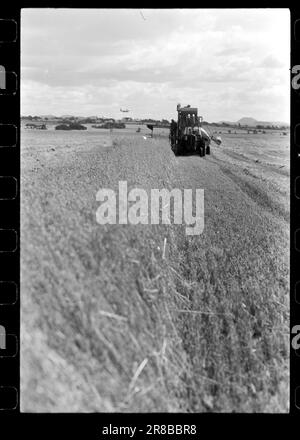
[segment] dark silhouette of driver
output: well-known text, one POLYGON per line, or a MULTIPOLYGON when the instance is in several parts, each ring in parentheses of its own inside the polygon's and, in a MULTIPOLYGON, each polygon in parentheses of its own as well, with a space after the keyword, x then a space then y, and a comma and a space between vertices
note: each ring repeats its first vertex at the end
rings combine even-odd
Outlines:
POLYGON ((176 138, 177 123, 172 119, 171 122, 171 128, 170 126, 171 130, 170 130, 171 132, 171 138, 174 143, 176 138))

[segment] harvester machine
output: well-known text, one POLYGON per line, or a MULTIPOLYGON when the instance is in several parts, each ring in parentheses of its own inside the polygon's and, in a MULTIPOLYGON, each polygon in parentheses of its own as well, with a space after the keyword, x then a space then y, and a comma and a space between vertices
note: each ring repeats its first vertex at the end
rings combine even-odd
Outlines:
POLYGON ((210 153, 210 147, 211 141, 215 142, 218 146, 222 142, 220 137, 216 137, 208 134, 206 130, 202 128, 202 123, 203 119, 202 116, 198 116, 198 109, 190 106, 182 107, 179 103, 177 106, 178 117, 176 122, 172 120, 170 128, 170 133, 169 137, 172 150, 176 156, 177 155, 188 153, 197 153, 202 157, 210 153))

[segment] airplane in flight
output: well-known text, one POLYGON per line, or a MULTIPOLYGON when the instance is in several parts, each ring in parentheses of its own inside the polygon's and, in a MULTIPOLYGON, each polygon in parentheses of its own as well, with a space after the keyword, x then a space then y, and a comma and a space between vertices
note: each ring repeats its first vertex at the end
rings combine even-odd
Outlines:
POLYGON ((124 111, 121 107, 120 110, 122 112, 129 112, 129 110, 128 109, 124 109, 124 111))

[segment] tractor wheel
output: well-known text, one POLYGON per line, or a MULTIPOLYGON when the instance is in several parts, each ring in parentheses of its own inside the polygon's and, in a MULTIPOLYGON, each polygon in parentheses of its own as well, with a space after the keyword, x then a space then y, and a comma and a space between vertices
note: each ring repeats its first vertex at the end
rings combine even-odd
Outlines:
POLYGON ((206 154, 209 155, 210 155, 210 146, 207 146, 206 149, 206 154))
POLYGON ((175 155, 176 156, 178 156, 180 153, 180 148, 178 144, 179 143, 177 143, 173 145, 173 148, 172 148, 175 155))

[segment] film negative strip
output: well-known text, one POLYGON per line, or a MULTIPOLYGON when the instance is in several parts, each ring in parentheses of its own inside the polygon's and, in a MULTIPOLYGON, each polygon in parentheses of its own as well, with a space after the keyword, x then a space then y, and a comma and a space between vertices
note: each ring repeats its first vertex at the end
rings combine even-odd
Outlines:
MULTIPOLYGON (((20 9, 5 12, 0 18, 0 207, 1 211, 0 220, 0 383, 0 413, 20 413, 20 407, 20 289, 20 123, 20 9)), ((291 154, 291 264, 290 286, 291 290, 291 377, 290 400, 290 416, 298 416, 300 411, 300 292, 300 275, 296 272, 300 262, 300 165, 300 10, 291 10, 291 154)), ((138 426, 135 437, 143 430, 153 432, 151 426, 160 426, 143 424, 135 420, 136 416, 123 420, 115 415, 106 416, 107 426, 103 429, 103 421, 95 418, 86 419, 85 424, 68 419, 65 428, 66 432, 85 433, 89 429, 89 438, 96 438, 95 433, 99 432, 97 438, 108 438, 104 436, 117 434, 117 425, 121 423, 134 424, 138 426)), ((201 420, 200 432, 212 429, 212 418, 201 420)), ((169 414, 159 418, 162 423, 176 423, 169 414)), ((223 419, 220 429, 227 425, 223 419)), ((114 438, 123 438, 120 434, 114 438)), ((178 435, 183 432, 178 430, 178 435)))
POLYGON ((291 72, 292 76, 291 85, 291 152, 291 264, 291 344, 292 348, 291 361, 291 412, 299 415, 300 407, 300 377, 299 373, 300 363, 300 280, 299 272, 300 256, 300 218, 299 214, 300 202, 300 176, 299 172, 300 166, 300 10, 295 11, 291 11, 292 24, 291 29, 291 72))
POLYGON ((4 412, 17 412, 19 408, 19 279, 19 150, 18 146, 19 102, 18 82, 19 68, 19 45, 18 16, 17 11, 8 11, 1 13, 0 22, 0 209, 1 213, 0 220, 0 372, 0 414, 4 412))

